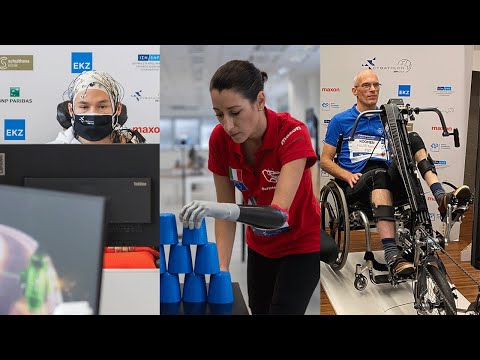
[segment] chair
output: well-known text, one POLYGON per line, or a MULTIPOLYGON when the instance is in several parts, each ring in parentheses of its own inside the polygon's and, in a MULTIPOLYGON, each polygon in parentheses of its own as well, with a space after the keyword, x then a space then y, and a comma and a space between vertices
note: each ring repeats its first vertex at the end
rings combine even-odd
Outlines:
MULTIPOLYGON (((64 129, 68 129, 72 124, 71 122, 72 118, 68 110, 68 104, 72 102, 69 100, 65 100, 67 101, 62 102, 57 105, 57 120, 64 129)), ((121 104, 121 112, 118 118, 119 124, 123 126, 128 118, 126 105, 121 104)))

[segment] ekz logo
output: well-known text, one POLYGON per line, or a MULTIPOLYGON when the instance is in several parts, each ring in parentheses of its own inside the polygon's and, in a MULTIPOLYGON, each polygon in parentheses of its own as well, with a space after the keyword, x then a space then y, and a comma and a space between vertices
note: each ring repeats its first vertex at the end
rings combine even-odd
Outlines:
POLYGON ((451 91, 452 89, 452 87, 450 86, 438 86, 437 89, 437 91, 451 91))
POLYGON ((7 140, 25 140, 25 119, 5 119, 4 122, 4 139, 7 140))
POLYGON ((138 54, 138 61, 160 61, 160 54, 138 54))
POLYGON ((399 85, 398 92, 398 96, 401 97, 409 97, 410 95, 411 85, 399 85))
POLYGON ((93 62, 92 57, 93 59, 92 52, 72 52, 72 56, 71 71, 73 73, 81 73, 84 71, 90 71, 92 70, 93 62))

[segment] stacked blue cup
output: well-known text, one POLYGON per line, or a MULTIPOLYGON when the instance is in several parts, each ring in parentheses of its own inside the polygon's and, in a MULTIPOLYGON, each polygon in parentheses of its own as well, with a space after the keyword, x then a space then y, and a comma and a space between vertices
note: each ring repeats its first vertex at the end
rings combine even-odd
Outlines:
POLYGON ((225 271, 221 271, 217 273, 210 276, 210 281, 208 295, 208 302, 212 304, 229 304, 234 302, 233 291, 230 273, 225 271))
POLYGON ((206 302, 215 307, 221 307, 220 311, 212 311, 212 313, 227 314, 231 310, 233 302, 233 291, 229 272, 220 271, 218 252, 216 244, 208 241, 205 219, 203 219, 199 229, 183 228, 182 243, 178 242, 175 214, 164 213, 160 215, 160 231, 161 257, 160 261, 161 279, 161 292, 160 300, 162 313, 174 313, 178 307, 176 303, 183 301, 185 314, 199 315, 206 311, 206 302), (183 295, 180 286, 178 274, 185 274, 183 295), (171 245, 168 260, 166 262, 163 245, 171 245), (195 266, 192 265, 191 246, 196 246, 195 266), (207 286, 204 274, 210 274, 210 284, 207 292, 207 286), (225 311, 224 306, 229 307, 225 311))
POLYGON ((160 274, 162 274, 166 272, 167 270, 166 266, 165 255, 163 245, 160 245, 160 274))
POLYGON ((178 244, 171 245, 170 248, 168 267, 169 272, 175 274, 190 274, 193 270, 192 261, 190 247, 189 245, 185 245, 182 243, 176 243, 178 244))
POLYGON ((178 235, 177 231, 175 215, 171 213, 160 213, 160 245, 172 245, 178 243, 178 235))
POLYGON ((163 245, 170 245, 175 246, 178 242, 178 237, 175 214, 169 213, 160 213, 160 271, 161 275, 160 280, 160 295, 161 311, 163 315, 168 313, 173 314, 178 310, 181 299, 181 293, 178 273, 170 273, 169 271, 170 263, 167 269, 163 245))
POLYGON ((204 245, 198 245, 197 248, 195 262, 195 267, 194 271, 198 274, 215 274, 221 271, 219 265, 218 252, 216 244, 217 243, 209 242, 204 245))
POLYGON ((182 243, 186 245, 204 245, 208 243, 206 224, 205 219, 203 219, 200 228, 198 229, 194 228, 192 231, 190 228, 183 228, 182 243))
POLYGON ((193 272, 186 275, 185 278, 183 292, 183 298, 182 296, 184 302, 197 303, 207 302, 207 292, 205 276, 202 274, 197 274, 193 272))

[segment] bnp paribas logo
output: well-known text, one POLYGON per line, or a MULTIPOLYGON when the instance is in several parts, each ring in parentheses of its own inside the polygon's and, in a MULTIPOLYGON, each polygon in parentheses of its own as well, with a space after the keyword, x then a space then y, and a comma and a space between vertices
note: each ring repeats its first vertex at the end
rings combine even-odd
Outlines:
POLYGON ((30 98, 21 98, 20 96, 21 92, 20 91, 20 87, 16 86, 12 86, 11 88, 10 86, 10 98, 0 98, 0 103, 23 104, 31 103, 34 101, 30 98))
POLYGON ((20 87, 10 87, 10 97, 12 97, 16 98, 20 97, 20 87))
POLYGON ((33 55, 0 55, 0 71, 3 70, 33 70, 33 55))

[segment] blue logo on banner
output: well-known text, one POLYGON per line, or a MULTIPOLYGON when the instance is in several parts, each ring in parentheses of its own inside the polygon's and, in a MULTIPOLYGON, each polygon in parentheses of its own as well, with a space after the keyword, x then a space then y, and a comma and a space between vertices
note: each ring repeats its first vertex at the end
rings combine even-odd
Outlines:
POLYGON ((399 85, 398 92, 398 96, 401 97, 409 97, 410 95, 411 85, 399 85))
POLYGON ((138 54, 138 61, 160 61, 160 54, 138 54))
POLYGON ((80 73, 84 71, 91 71, 93 64, 92 66, 93 59, 92 52, 72 52, 72 56, 71 71, 73 73, 80 73))
POLYGON ((25 119, 5 119, 4 122, 4 139, 7 140, 25 140, 25 119))
POLYGON ((439 165, 446 165, 447 163, 447 161, 445 160, 434 160, 434 164, 439 165))
POLYGON ((437 89, 437 91, 451 91, 452 89, 452 87, 450 86, 438 86, 437 89))

